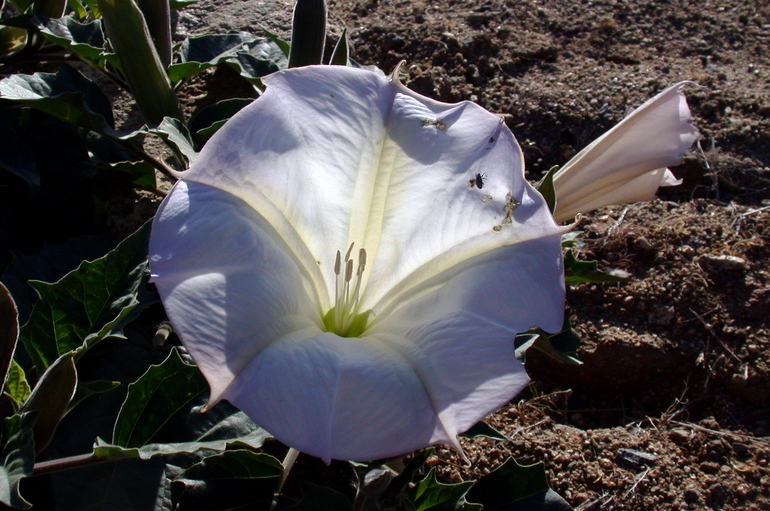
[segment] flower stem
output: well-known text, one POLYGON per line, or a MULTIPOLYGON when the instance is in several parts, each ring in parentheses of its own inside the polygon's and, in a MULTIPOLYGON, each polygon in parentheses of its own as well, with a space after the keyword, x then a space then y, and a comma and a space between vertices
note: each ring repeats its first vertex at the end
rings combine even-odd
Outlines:
POLYGON ((300 452, 299 450, 290 447, 282 463, 283 468, 284 470, 275 492, 277 496, 280 493, 286 480, 287 479, 292 467, 296 460, 300 452))

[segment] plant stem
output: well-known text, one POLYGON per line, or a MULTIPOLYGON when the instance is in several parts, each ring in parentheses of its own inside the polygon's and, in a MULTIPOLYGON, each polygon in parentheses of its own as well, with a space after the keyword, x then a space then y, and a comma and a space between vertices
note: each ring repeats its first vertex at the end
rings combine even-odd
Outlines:
POLYGON ((293 465, 295 462, 300 452, 296 449, 290 447, 282 463, 284 470, 278 485, 276 489, 276 494, 280 494, 280 493, 293 465))
POLYGON ((69 457, 36 463, 33 468, 32 476, 37 476, 49 474, 61 471, 74 469, 82 467, 112 461, 116 461, 110 459, 97 457, 92 454, 86 454, 69 457))

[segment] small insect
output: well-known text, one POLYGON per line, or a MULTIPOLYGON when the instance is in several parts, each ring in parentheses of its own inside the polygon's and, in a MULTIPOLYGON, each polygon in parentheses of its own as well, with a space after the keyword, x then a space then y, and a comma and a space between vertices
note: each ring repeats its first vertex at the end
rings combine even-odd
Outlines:
POLYGON ((440 130, 445 130, 446 126, 439 117, 433 119, 429 118, 422 119, 421 125, 424 127, 430 126, 434 126, 440 130))
POLYGON ((483 173, 476 173, 474 177, 469 180, 468 184, 468 188, 471 189, 475 187, 482 189, 484 185, 484 179, 488 177, 486 173, 482 174, 483 173))

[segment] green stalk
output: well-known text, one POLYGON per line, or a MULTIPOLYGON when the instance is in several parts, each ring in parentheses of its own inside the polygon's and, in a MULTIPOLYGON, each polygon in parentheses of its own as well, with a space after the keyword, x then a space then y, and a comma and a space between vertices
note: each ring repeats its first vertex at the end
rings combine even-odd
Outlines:
POLYGON ((150 36, 149 31, 143 15, 133 0, 96 0, 98 4, 110 43, 118 56, 123 74, 146 122, 152 125, 159 125, 166 116, 183 121, 183 116, 173 89, 150 36))
POLYGON ((149 32, 159 57, 164 69, 168 67, 171 63, 172 55, 172 47, 169 0, 140 0, 138 5, 143 14, 148 27, 149 32))

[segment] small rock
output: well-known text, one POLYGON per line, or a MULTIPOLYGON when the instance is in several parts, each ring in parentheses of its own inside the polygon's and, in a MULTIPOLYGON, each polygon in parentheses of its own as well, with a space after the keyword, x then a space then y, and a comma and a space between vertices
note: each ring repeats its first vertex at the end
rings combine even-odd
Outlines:
POLYGON ((690 441, 691 435, 689 431, 684 429, 672 429, 668 435, 670 440, 678 444, 684 444, 690 441))
POLYGON ((701 494, 698 489, 694 488, 688 488, 684 494, 684 498, 686 502, 691 503, 699 503, 701 500, 701 494))
POLYGON ((714 474, 719 472, 720 467, 720 463, 709 461, 705 461, 707 462, 702 462, 699 466, 700 470, 705 473, 710 474, 714 474))
POLYGON ((624 270, 617 268, 609 271, 608 273, 612 276, 625 279, 628 279, 632 277, 632 274, 624 270))
POLYGON ((702 265, 704 263, 711 266, 716 269, 724 271, 745 271, 748 269, 748 265, 745 259, 736 256, 726 255, 703 255, 698 258, 698 263, 702 265))
POLYGON ((636 470, 646 465, 653 465, 657 462, 658 458, 656 455, 639 451, 637 450, 624 448, 619 450, 616 456, 616 463, 619 465, 623 465, 632 469, 636 470))

